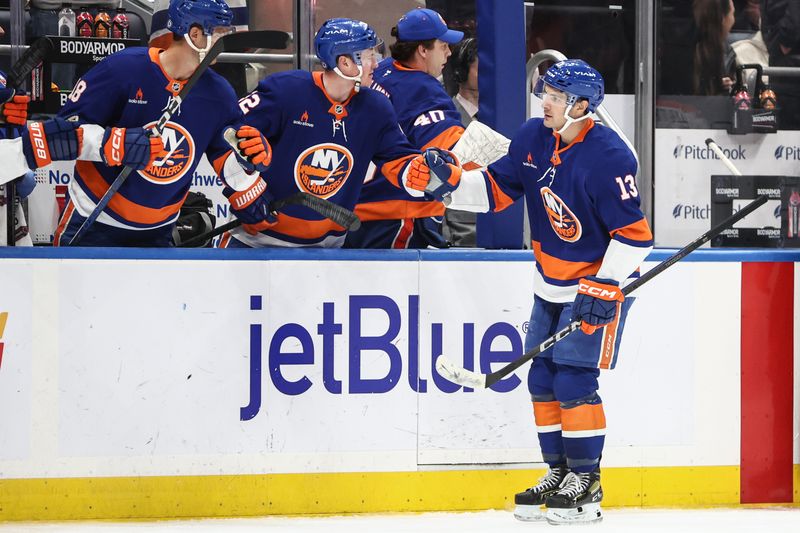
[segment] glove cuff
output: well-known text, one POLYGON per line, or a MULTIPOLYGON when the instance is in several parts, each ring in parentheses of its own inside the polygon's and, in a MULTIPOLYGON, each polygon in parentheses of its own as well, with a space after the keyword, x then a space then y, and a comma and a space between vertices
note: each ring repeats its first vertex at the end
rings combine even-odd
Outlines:
POLYGON ((267 187, 265 181, 259 177, 250 187, 243 191, 239 191, 235 192, 229 196, 229 200, 233 209, 242 210, 250 205, 265 192, 267 187))
POLYGON ((23 151, 27 160, 29 168, 34 169, 49 165, 52 161, 51 155, 48 145, 43 122, 39 121, 35 121, 28 124, 28 134, 23 136, 23 151))

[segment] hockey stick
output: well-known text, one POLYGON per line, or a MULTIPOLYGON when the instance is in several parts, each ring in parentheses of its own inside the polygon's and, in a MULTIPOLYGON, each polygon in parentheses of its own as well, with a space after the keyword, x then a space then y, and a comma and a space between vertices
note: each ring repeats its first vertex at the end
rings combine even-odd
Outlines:
MULTIPOLYGON (((7 86, 16 89, 20 88, 33 71, 53 49, 53 43, 48 37, 41 37, 31 44, 9 70, 7 74, 7 86)), ((16 192, 16 185, 13 180, 5 183, 5 192, 7 209, 6 213, 7 219, 7 246, 16 246, 16 213, 19 202, 16 192)))
POLYGON ((706 145, 717 155, 725 166, 730 170, 732 174, 737 176, 741 176, 742 174, 716 143, 713 139, 707 138, 705 141, 706 145))
MULTIPOLYGON (((264 48, 281 49, 286 48, 289 36, 284 32, 264 30, 228 34, 223 36, 213 45, 177 96, 169 101, 168 105, 154 127, 154 135, 160 135, 166 124, 177 110, 190 91, 220 53, 226 51, 260 47, 264 48)), ((106 207, 111 199, 133 171, 131 167, 126 166, 117 177, 100 199, 92 212, 84 221, 67 246, 74 246, 78 244, 86 232, 94 223, 100 214, 106 207)))
MULTIPOLYGON (((361 222, 353 212, 339 205, 305 192, 298 192, 290 196, 275 201, 270 204, 271 211, 280 211, 283 207, 291 205, 298 205, 306 207, 345 228, 354 231, 360 228, 361 222)), ((179 247, 188 247, 205 242, 227 231, 237 228, 242 224, 242 220, 236 219, 216 228, 209 232, 194 237, 179 245, 179 247)))
MULTIPOLYGON (((449 359, 442 355, 436 360, 436 368, 441 376, 456 384, 477 389, 490 387, 497 382, 524 364, 580 328, 581 321, 574 321, 521 356, 497 371, 486 374, 481 374, 459 366, 449 359)), ((646 283, 671 266, 767 202, 767 196, 761 196, 727 219, 705 233, 627 286, 622 289, 623 294, 627 295, 646 283)))

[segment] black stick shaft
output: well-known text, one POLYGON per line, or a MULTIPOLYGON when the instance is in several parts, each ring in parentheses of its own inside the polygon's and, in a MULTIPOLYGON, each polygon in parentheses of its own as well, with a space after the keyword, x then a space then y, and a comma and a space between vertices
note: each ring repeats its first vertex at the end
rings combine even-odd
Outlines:
MULTIPOLYGON (((766 203, 767 197, 761 196, 715 227, 703 234, 670 257, 621 290, 623 294, 627 295, 643 285, 683 258, 727 229, 766 203)), ((570 323, 570 324, 501 369, 486 375, 486 387, 489 387, 517 369, 524 364, 572 333, 580 327, 580 321, 570 323)))

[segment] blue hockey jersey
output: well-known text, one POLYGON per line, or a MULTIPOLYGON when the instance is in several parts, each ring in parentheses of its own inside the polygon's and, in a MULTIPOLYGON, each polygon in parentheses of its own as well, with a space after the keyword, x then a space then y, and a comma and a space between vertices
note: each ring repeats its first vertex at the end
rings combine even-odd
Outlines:
MULTIPOLYGON (((235 127, 241 122, 241 113, 233 90, 224 78, 207 69, 167 123, 162 135, 166 151, 145 169, 133 172, 114 196, 97 221, 108 225, 133 230, 160 227, 174 222, 191 185, 193 173, 202 154, 206 153, 211 162, 227 156, 231 149, 221 134, 228 125, 235 127)), ((104 59, 78 81, 59 115, 65 117, 78 116, 82 124, 95 124, 105 127, 144 127, 154 125, 171 99, 179 93, 186 82, 169 78, 159 61, 160 48, 128 48, 104 59)), ((78 160, 75 166, 74 178, 69 187, 70 199, 80 215, 87 217, 123 167, 109 167, 101 161, 78 160)))
MULTIPOLYGON (((406 67, 391 58, 385 58, 374 71, 372 88, 388 97, 394 107, 400 127, 413 146, 421 150, 431 147, 451 149, 459 139, 464 130, 458 111, 438 80, 423 71, 406 67)), ((441 203, 411 196, 403 190, 392 186, 378 171, 373 178, 368 177, 355 212, 363 220, 382 220, 441 216, 444 212, 444 207, 441 203)))
POLYGON ((512 141, 507 155, 491 165, 485 173, 490 206, 494 211, 503 209, 522 196, 526 198, 537 270, 534 285, 537 294, 547 300, 557 302, 573 301, 579 278, 597 273, 612 239, 626 246, 639 249, 652 247, 653 239, 649 226, 640 208, 640 197, 635 181, 637 163, 630 150, 613 130, 588 120, 578 137, 568 146, 561 146, 560 136, 544 125, 541 119, 531 119, 523 125, 512 141))
MULTIPOLYGON (((333 102, 324 88, 321 72, 289 71, 272 75, 261 82, 255 91, 240 101, 246 123, 260 130, 268 139, 273 149, 272 164, 263 176, 269 190, 278 200, 300 191, 305 191, 352 210, 356 205, 368 166, 371 160, 395 187, 400 187, 400 181, 409 163, 419 152, 412 147, 398 126, 394 111, 386 98, 373 90, 363 88, 358 92, 353 91, 344 103, 333 102)), ((338 247, 342 244, 346 230, 311 210, 301 206, 288 206, 279 213, 277 224, 253 236, 240 229, 233 232, 235 238, 250 246, 311 246, 338 247)))

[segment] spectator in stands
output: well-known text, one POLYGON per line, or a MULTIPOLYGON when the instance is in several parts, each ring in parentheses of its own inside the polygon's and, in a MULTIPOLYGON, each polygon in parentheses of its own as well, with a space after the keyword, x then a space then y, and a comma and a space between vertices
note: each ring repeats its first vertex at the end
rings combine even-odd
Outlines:
MULTIPOLYGON (((457 85, 457 92, 453 97, 454 104, 461 117, 462 124, 466 126, 475 119, 478 112, 478 41, 474 38, 465 38, 456 48, 448 63, 450 67, 457 85)), ((443 235, 450 246, 459 247, 476 247, 476 214, 465 211, 446 210, 444 216, 443 235)))
MULTIPOLYGON (((769 54, 769 66, 792 67, 800 67, 800 3, 796 0, 761 0, 761 29, 769 54)), ((782 77, 772 76, 769 83, 777 94, 779 110, 779 126, 783 129, 788 128, 795 129, 800 128, 800 83, 796 77, 782 77)))
POLYGON ((694 53, 693 74, 693 88, 696 95, 713 95, 728 94, 733 84, 735 72, 735 55, 726 40, 735 21, 735 12, 733 0, 693 0, 693 12, 694 20, 697 31, 694 53))

